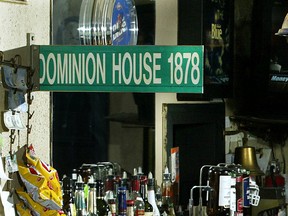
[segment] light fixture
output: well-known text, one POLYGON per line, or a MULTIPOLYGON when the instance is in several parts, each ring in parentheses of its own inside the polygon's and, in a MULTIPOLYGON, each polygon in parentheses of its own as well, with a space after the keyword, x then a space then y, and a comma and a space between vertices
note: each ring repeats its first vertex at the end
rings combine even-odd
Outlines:
POLYGON ((277 33, 274 34, 276 35, 288 37, 288 13, 287 13, 284 19, 281 29, 279 29, 277 33))

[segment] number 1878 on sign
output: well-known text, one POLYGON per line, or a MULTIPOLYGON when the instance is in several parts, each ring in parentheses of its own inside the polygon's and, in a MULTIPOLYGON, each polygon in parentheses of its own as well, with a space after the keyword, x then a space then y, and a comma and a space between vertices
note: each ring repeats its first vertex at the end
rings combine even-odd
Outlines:
POLYGON ((195 85, 199 84, 201 76, 200 69, 200 58, 198 53, 197 52, 191 53, 183 53, 177 52, 175 53, 171 53, 171 54, 168 59, 168 63, 170 64, 170 83, 179 85, 184 84, 191 84, 195 85))

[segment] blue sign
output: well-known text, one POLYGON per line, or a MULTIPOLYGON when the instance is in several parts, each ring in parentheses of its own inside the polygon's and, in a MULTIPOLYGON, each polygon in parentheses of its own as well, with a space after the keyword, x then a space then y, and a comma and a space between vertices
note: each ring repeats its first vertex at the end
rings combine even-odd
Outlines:
POLYGON ((113 12, 112 17, 112 44, 115 45, 130 45, 131 35, 130 29, 131 27, 130 8, 126 1, 127 0, 116 0, 114 4, 113 12))

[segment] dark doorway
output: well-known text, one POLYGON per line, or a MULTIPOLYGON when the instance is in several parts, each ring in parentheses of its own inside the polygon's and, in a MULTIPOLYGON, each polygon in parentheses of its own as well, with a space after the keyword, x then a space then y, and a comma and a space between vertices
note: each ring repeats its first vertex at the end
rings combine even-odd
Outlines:
MULTIPOLYGON (((200 170, 203 165, 216 165, 225 162, 225 141, 223 133, 225 129, 225 107, 224 103, 207 103, 203 104, 167 104, 167 152, 170 152, 170 148, 175 147, 179 147, 179 162, 180 178, 179 189, 180 191, 179 204, 185 207, 187 206, 190 196, 190 191, 193 186, 199 185, 199 177, 200 170)), ((207 185, 207 171, 206 173, 206 178, 203 172, 203 180, 202 185, 207 185)), ((197 206, 199 192, 195 192, 194 201, 197 206)))
POLYGON ((74 168, 79 168, 83 163, 94 164, 101 161, 107 161, 108 155, 108 141, 109 129, 107 119, 104 118, 108 115, 109 107, 109 93, 87 93, 83 92, 63 93, 58 92, 53 94, 53 162, 58 165, 57 168, 60 178, 65 174, 69 176, 74 168))

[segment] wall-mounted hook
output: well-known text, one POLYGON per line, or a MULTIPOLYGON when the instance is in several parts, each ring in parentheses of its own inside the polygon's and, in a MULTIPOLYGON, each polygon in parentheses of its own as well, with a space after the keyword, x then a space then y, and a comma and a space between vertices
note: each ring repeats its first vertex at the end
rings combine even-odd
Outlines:
POLYGON ((15 129, 11 129, 9 139, 10 137, 10 154, 12 158, 12 149, 13 151, 12 147, 15 141, 16 136, 15 133, 15 129))
POLYGON ((10 140, 10 143, 13 144, 14 144, 16 136, 17 135, 11 135, 9 136, 10 140))
POLYGON ((33 113, 28 113, 28 119, 31 119, 33 116, 35 111, 31 112, 33 113))
POLYGON ((21 65, 22 60, 21 56, 17 54, 18 55, 15 55, 13 60, 14 62, 14 64, 19 65, 21 65))
MULTIPOLYGON (((27 135, 30 134, 32 129, 32 125, 28 126, 30 125, 25 126, 27 127, 27 135)), ((29 136, 27 136, 27 137, 28 137, 29 136)), ((28 143, 27 142, 27 144, 28 144, 28 143)))
POLYGON ((32 93, 28 92, 27 98, 27 102, 30 106, 31 105, 34 98, 33 95, 30 94, 32 93))
POLYGON ((32 103, 32 102, 34 99, 33 95, 27 98, 27 102, 30 106, 32 103))

